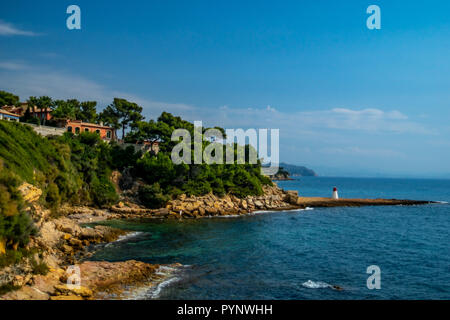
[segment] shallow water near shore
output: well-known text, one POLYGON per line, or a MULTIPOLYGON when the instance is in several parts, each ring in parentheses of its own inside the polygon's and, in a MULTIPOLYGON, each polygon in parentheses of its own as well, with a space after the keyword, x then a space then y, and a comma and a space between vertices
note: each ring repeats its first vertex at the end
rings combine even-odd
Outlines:
MULTIPOLYGON (((131 236, 99 249, 90 260, 123 261, 133 259, 151 263, 168 264, 179 262, 185 266, 158 287, 147 290, 141 289, 135 298, 146 299, 450 299, 450 205, 445 203, 420 206, 405 206, 316 208, 312 210, 303 210, 254 214, 250 216, 176 221, 110 221, 101 223, 136 232, 131 236), (381 270, 381 290, 369 290, 365 284, 369 275, 365 272, 369 265, 378 265, 381 270), (335 290, 332 286, 339 286, 344 290, 335 290)), ((341 197, 350 198, 391 198, 450 202, 450 180, 315 178, 311 177, 279 182, 278 186, 291 190, 298 190, 301 196, 330 196, 333 185, 337 186, 341 197)))

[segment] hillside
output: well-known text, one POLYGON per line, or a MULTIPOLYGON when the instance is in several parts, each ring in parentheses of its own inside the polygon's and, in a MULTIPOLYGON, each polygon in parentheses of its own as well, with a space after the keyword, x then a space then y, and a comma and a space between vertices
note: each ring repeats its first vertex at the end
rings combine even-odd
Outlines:
POLYGON ((75 203, 103 205, 111 203, 117 198, 112 184, 108 178, 111 173, 111 166, 108 145, 100 140, 96 134, 90 133, 84 133, 78 136, 67 134, 61 137, 54 137, 44 138, 35 133, 31 127, 20 123, 0 121, 0 158, 2 175, 8 175, 21 182, 27 182, 43 190, 42 203, 50 207, 57 207, 63 203, 75 203))
POLYGON ((293 165, 285 163, 280 163, 280 167, 287 171, 292 176, 317 176, 317 174, 311 169, 307 168, 303 166, 293 165))
MULTIPOLYGON (((172 131, 178 128, 185 128, 193 133, 194 125, 168 113, 163 113, 156 122, 152 120, 142 124, 130 134, 135 136, 152 135, 157 133, 161 148, 159 154, 135 152, 133 147, 124 149, 116 143, 107 143, 101 140, 99 134, 86 132, 76 135, 68 133, 58 137, 43 137, 35 133, 32 128, 22 123, 4 121, 0 121, 0 257, 9 250, 16 250, 24 247, 35 230, 25 203, 18 188, 26 182, 42 190, 39 201, 41 205, 52 210, 54 215, 60 214, 60 205, 85 205, 108 208, 119 201, 118 191, 122 192, 126 190, 132 200, 148 208, 162 208, 171 200, 183 195, 194 196, 213 194, 218 196, 231 195, 241 199, 251 195, 261 196, 265 185, 271 185, 271 180, 261 174, 261 165, 245 164, 174 164, 170 156, 174 143, 171 139, 172 131), (117 182, 123 190, 117 190, 111 179, 113 170, 119 178, 117 182)), ((209 146, 207 141, 203 147, 209 146)), ((193 149, 193 143, 189 147, 193 149)))

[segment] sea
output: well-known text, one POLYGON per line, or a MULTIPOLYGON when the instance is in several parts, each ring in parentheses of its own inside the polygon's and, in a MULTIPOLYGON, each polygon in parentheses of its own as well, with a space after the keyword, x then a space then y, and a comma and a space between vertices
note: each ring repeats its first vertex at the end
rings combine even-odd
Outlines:
POLYGON ((298 177, 291 181, 282 181, 277 184, 287 190, 298 190, 300 196, 316 196, 331 197, 333 187, 337 187, 341 198, 388 198, 438 201, 434 204, 411 206, 312 208, 301 210, 274 212, 260 212, 247 216, 176 221, 110 221, 101 223, 133 232, 129 236, 98 249, 91 260, 121 261, 134 259, 150 263, 165 264, 180 263, 184 266, 167 272, 167 279, 156 286, 145 288, 130 294, 129 299, 304 299, 450 299, 450 187, 450 180, 314 177, 298 177))

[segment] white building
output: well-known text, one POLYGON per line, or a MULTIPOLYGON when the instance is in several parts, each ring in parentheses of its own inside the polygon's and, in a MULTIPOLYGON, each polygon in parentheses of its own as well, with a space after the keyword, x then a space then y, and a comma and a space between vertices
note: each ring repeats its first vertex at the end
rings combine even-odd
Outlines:
POLYGON ((19 115, 5 111, 0 109, 0 120, 14 121, 19 122, 19 115))

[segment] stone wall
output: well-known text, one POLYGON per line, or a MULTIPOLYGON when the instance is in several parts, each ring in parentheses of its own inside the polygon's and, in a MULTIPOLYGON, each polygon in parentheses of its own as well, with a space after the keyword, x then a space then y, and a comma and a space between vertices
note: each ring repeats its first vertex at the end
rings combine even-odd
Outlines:
POLYGON ((152 151, 156 154, 159 152, 159 145, 157 144, 149 145, 151 144, 142 144, 124 143, 119 143, 119 145, 122 149, 126 149, 127 147, 131 146, 134 148, 134 152, 142 151, 144 153, 152 151))
POLYGON ((64 134, 66 131, 66 129, 64 128, 59 128, 47 126, 41 126, 33 124, 25 124, 31 126, 34 130, 34 131, 43 136, 47 136, 54 135, 60 136, 64 134))

